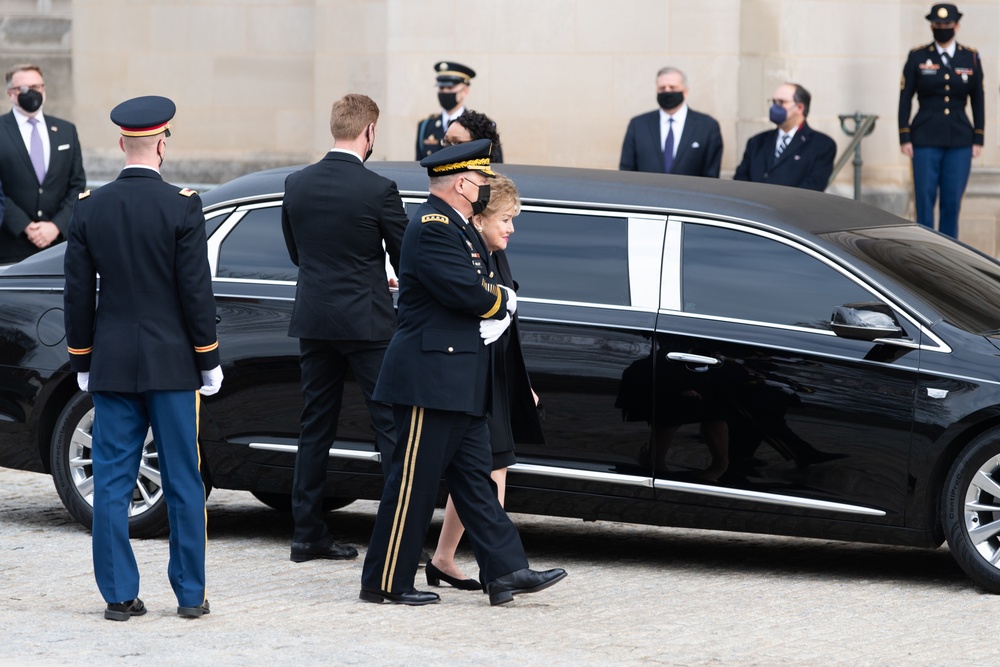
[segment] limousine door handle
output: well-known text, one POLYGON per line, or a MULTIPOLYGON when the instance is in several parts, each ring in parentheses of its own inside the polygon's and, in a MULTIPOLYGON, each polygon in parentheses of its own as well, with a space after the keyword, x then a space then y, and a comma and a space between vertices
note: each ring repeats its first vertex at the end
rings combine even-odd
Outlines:
POLYGON ((710 366, 714 366, 722 363, 718 358, 686 353, 675 352, 667 353, 667 358, 672 361, 710 366))

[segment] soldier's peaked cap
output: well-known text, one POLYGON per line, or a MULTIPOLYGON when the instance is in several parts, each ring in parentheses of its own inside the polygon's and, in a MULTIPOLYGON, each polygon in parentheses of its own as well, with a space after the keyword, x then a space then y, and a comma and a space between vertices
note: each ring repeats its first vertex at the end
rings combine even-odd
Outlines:
POLYGON ((954 4, 934 4, 930 12, 925 18, 932 22, 946 22, 957 21, 961 19, 962 15, 954 4))
POLYGON ((471 68, 462 64, 448 61, 441 61, 434 65, 435 71, 437 75, 437 85, 444 87, 455 85, 460 83, 469 84, 472 78, 476 77, 476 72, 471 68))
POLYGON ((492 144, 488 138, 446 147, 421 160, 419 165, 426 168, 429 176, 444 176, 465 171, 477 171, 489 177, 496 176, 490 167, 490 157, 492 144))
POLYGON ((170 137, 170 121, 176 113, 175 103, 166 97, 158 96, 144 96, 126 100, 115 107, 110 114, 111 121, 119 127, 122 135, 134 137, 151 136, 164 132, 170 137))

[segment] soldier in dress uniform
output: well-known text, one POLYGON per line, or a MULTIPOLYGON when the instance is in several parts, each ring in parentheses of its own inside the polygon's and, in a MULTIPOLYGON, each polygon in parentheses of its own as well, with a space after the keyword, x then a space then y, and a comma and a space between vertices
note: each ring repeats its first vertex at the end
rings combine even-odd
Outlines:
POLYGON ((215 394, 223 382, 215 323, 216 310, 207 255, 207 239, 201 200, 194 191, 166 184, 159 174, 175 104, 165 97, 149 96, 124 101, 111 112, 111 121, 119 126, 126 165, 116 180, 95 191, 82 193, 71 218, 65 255, 65 326, 71 366, 82 390, 92 392, 95 409, 92 443, 94 490, 92 540, 96 581, 107 604, 105 618, 124 622, 147 611, 139 596, 139 573, 129 541, 128 514, 148 428, 152 427, 170 524, 168 576, 178 602, 177 614, 194 619, 210 612, 205 590, 206 513, 198 440, 199 394, 215 394), (97 274, 101 275, 99 305, 97 299, 97 274))
POLYGON ((470 216, 482 212, 489 200, 490 140, 484 139, 445 148, 419 163, 428 169, 430 197, 416 212, 404 235, 400 259, 398 326, 386 352, 374 395, 375 400, 393 404, 397 440, 363 569, 360 598, 365 601, 421 605, 440 601, 438 594, 414 590, 414 579, 434 508, 440 481, 443 475, 460 518, 467 530, 480 570, 480 578, 493 606, 511 601, 513 595, 544 590, 567 575, 561 568, 540 572, 530 569, 517 531, 500 504, 490 475, 492 458, 487 420, 493 359, 492 345, 509 325, 517 304, 514 292, 500 284, 485 243, 469 222, 470 216))
POLYGON ((962 15, 953 4, 935 4, 928 15, 934 39, 932 43, 915 48, 910 52, 902 74, 898 116, 901 150, 912 162, 917 222, 934 229, 934 208, 940 191, 939 232, 957 238, 960 206, 971 168, 971 160, 980 155, 984 141, 984 90, 981 58, 977 50, 954 41, 962 15), (911 102, 916 92, 919 108, 911 123, 911 102), (971 103, 973 122, 969 122, 966 112, 966 103, 971 103))
POLYGON ((438 100, 442 110, 427 117, 418 124, 416 139, 416 161, 431 155, 443 147, 441 143, 449 124, 465 112, 465 100, 468 96, 470 83, 477 73, 471 68, 455 62, 441 61, 434 65, 438 90, 438 100))

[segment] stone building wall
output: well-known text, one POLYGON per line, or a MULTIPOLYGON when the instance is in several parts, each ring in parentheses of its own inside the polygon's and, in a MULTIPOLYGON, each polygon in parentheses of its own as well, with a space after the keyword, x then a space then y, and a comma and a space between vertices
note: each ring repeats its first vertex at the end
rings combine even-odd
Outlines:
MULTIPOLYGON (((153 93, 171 96, 179 104, 164 174, 187 183, 214 183, 257 168, 312 161, 331 146, 327 120, 331 101, 349 91, 370 94, 382 108, 375 159, 413 159, 415 125, 437 107, 432 68, 434 61, 453 58, 478 70, 468 104, 498 120, 507 161, 615 169, 629 117, 655 108, 654 73, 667 63, 685 69, 691 81, 690 105, 719 119, 724 137, 723 178, 731 177, 750 135, 769 128, 766 103, 777 84, 791 79, 814 93, 810 123, 833 137, 842 151, 850 140, 841 130, 838 115, 859 111, 880 116, 874 132, 863 144, 865 199, 902 215, 912 215, 909 163, 898 151, 896 114, 901 66, 909 48, 930 42, 926 0, 543 0, 0 0, 0 51, 7 62, 29 56, 45 64, 50 110, 78 122, 89 175, 99 179, 113 176, 121 159, 107 111, 126 97, 153 93)), ((987 140, 983 157, 976 161, 962 217, 962 239, 994 255, 999 254, 1000 162, 997 83, 1000 66, 1000 4, 993 0, 965 0, 959 41, 981 49, 986 73, 987 140)), ((849 162, 830 191, 848 196, 853 193, 853 170, 849 162)))

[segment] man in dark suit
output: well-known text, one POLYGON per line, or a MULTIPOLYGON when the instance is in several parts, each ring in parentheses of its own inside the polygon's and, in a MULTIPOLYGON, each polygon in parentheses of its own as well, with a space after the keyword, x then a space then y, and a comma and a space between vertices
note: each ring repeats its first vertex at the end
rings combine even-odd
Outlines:
POLYGON ((769 113, 770 120, 777 125, 776 129, 757 134, 748 141, 742 161, 735 172, 734 179, 824 191, 828 184, 836 154, 836 144, 829 136, 813 129, 806 123, 812 96, 801 85, 786 82, 776 89, 769 113))
POLYGON ((656 81, 658 110, 639 115, 631 119, 623 142, 619 170, 665 173, 719 178, 723 145, 719 123, 709 115, 690 110, 685 101, 689 91, 686 74, 676 68, 666 67, 658 72, 656 81))
POLYGON ((442 111, 429 115, 418 124, 416 136, 416 160, 420 160, 443 148, 442 141, 450 123, 465 112, 465 101, 469 93, 470 84, 476 73, 472 68, 455 62, 442 61, 434 64, 438 92, 438 100, 442 111))
POLYGON ((467 219, 483 211, 489 200, 490 140, 484 139, 445 148, 420 162, 428 169, 430 198, 416 212, 404 235, 400 264, 399 325, 389 345, 375 391, 375 399, 393 404, 397 440, 364 565, 360 600, 417 605, 439 602, 438 594, 414 590, 414 578, 443 475, 480 567, 480 577, 493 605, 510 602, 513 595, 544 590, 567 575, 561 568, 542 572, 531 571, 516 529, 502 508, 490 476, 492 458, 487 418, 492 382, 493 344, 509 325, 516 306, 514 291, 496 283, 496 271, 484 242, 467 219))
POLYGON ((45 91, 41 70, 33 63, 13 66, 6 74, 6 90, 12 106, 12 112, 0 118, 0 176, 5 202, 0 230, 0 264, 16 262, 57 242, 65 234, 78 196, 86 186, 81 149, 75 126, 69 122, 43 114, 45 91))
POLYGON ((77 371, 80 389, 92 392, 95 410, 92 444, 94 490, 92 535, 94 568, 99 589, 107 603, 105 618, 124 622, 147 611, 139 596, 139 573, 129 541, 128 515, 147 431, 152 428, 170 524, 168 575, 178 602, 177 614, 194 619, 210 612, 205 595, 206 513, 198 443, 199 394, 213 395, 223 382, 215 323, 216 309, 207 254, 206 230, 201 201, 194 191, 165 184, 159 173, 175 105, 164 97, 150 96, 125 101, 113 109, 110 120, 120 127, 126 165, 117 179, 94 192, 82 193, 67 231, 64 304, 66 337, 72 370, 77 371), (97 274, 101 275, 99 305, 97 299, 97 274))
POLYGON ((296 563, 318 558, 349 559, 357 557, 357 549, 335 543, 324 521, 323 505, 329 450, 336 438, 345 377, 350 369, 367 399, 385 469, 388 465, 394 440, 391 406, 371 400, 387 344, 395 329, 395 313, 385 268, 386 251, 394 269, 398 272, 400 250, 407 220, 400 195, 394 182, 366 169, 363 163, 373 150, 379 108, 369 97, 352 93, 333 103, 330 122, 335 146, 322 160, 286 178, 281 226, 290 258, 299 267, 296 296, 288 334, 299 339, 301 378, 304 401, 291 500, 295 526, 290 559, 296 563))

